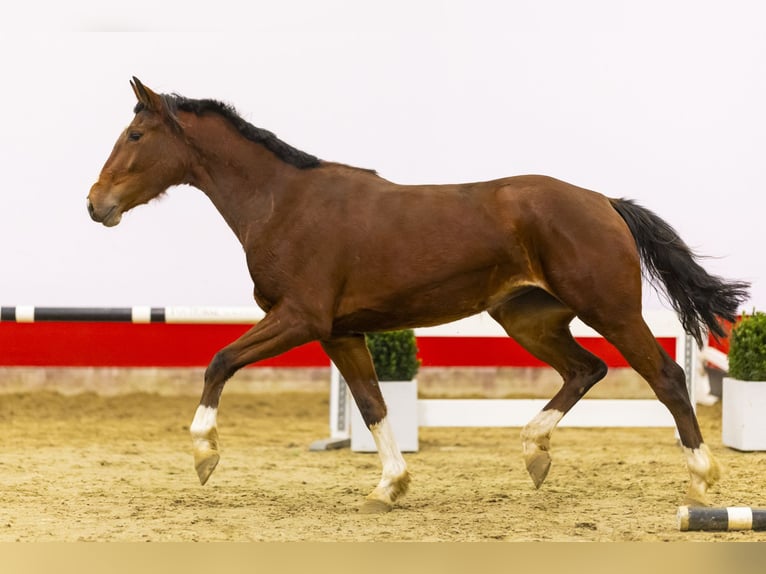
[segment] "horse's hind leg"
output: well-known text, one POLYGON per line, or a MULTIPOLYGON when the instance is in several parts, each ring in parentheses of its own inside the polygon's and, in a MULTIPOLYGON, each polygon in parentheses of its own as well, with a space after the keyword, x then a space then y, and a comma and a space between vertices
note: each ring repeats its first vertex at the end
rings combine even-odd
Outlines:
POLYGON ((707 490, 718 481, 720 474, 719 467, 703 440, 686 384, 685 374, 681 367, 667 355, 663 348, 659 345, 640 314, 623 314, 619 319, 606 321, 590 318, 585 320, 595 328, 620 351, 629 363, 649 384, 658 398, 668 409, 674 418, 685 454, 691 481, 686 498, 686 503, 693 505, 707 505, 707 490))
POLYGON ((536 289, 506 302, 490 311, 491 316, 501 324, 507 333, 532 354, 553 367, 563 377, 564 385, 536 417, 525 426, 521 433, 523 453, 527 470, 538 489, 547 476, 551 462, 549 450, 552 431, 561 419, 593 385, 605 376, 608 367, 601 360, 580 346, 571 335, 569 324, 574 316, 573 312, 546 292, 536 289))
POLYGON ((375 489, 369 495, 360 512, 369 513, 389 512, 397 499, 406 493, 410 480, 405 461, 397 445, 387 417, 387 411, 375 372, 372 360, 366 345, 364 335, 341 337, 322 341, 322 346, 335 364, 346 381, 363 418, 375 441, 382 465, 382 477, 375 489))

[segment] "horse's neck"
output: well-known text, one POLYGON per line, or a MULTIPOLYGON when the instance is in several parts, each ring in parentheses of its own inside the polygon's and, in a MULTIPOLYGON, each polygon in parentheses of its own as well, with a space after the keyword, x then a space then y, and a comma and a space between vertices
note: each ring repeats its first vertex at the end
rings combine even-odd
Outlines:
POLYGON ((205 134, 200 130, 191 130, 190 141, 197 151, 198 160, 194 168, 191 184, 203 191, 209 198, 245 247, 247 241, 260 228, 259 223, 268 219, 273 212, 275 201, 287 186, 292 168, 274 156, 274 154, 261 145, 247 140, 226 126, 213 123, 205 134))

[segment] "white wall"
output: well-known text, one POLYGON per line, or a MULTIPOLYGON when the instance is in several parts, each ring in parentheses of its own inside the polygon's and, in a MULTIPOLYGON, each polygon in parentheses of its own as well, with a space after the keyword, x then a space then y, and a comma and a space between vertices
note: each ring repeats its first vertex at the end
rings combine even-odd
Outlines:
POLYGON ((321 158, 377 169, 385 178, 407 183, 481 180, 522 173, 545 173, 610 195, 635 198, 670 221, 690 245, 714 257, 705 264, 715 274, 754 281, 752 306, 766 307, 766 272, 760 255, 766 142, 766 4, 758 2, 653 1, 393 2, 277 2, 241 4, 129 2, 116 13, 96 2, 54 3, 42 25, 32 8, 17 8, 28 24, 0 34, 2 70, 0 150, 0 258, 0 304, 5 305, 250 305, 251 287, 240 246, 206 198, 198 190, 178 187, 161 200, 128 213, 119 227, 109 230, 89 221, 84 200, 121 129, 131 120, 134 97, 127 82, 133 74, 154 90, 229 101, 252 123, 276 132, 282 139, 321 158))

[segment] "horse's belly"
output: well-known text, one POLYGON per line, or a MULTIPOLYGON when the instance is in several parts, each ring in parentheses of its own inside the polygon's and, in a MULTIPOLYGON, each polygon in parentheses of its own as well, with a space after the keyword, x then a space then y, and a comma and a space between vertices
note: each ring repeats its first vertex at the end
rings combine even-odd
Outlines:
POLYGON ((513 296, 518 291, 536 285, 526 277, 507 277, 503 280, 490 280, 483 274, 478 278, 467 272, 462 277, 387 294, 379 293, 375 296, 354 298, 356 303, 346 309, 342 304, 333 324, 333 333, 338 334, 345 332, 367 332, 438 325, 471 316, 490 308, 513 296))

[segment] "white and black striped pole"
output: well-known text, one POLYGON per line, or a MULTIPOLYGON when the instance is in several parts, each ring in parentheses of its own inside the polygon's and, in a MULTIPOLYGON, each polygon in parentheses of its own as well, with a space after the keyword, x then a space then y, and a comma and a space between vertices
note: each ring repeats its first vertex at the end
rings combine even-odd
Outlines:
POLYGON ((138 306, 126 307, 52 307, 14 306, 16 307, 0 307, 0 321, 23 323, 46 322, 107 322, 196 324, 254 324, 263 318, 264 314, 258 307, 189 307, 185 306, 163 307, 138 306))
POLYGON ((717 508, 680 506, 677 514, 679 530, 684 531, 703 531, 766 530, 766 509, 760 509, 748 507, 723 507, 717 508))

